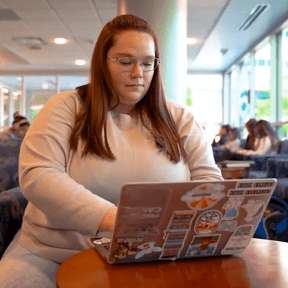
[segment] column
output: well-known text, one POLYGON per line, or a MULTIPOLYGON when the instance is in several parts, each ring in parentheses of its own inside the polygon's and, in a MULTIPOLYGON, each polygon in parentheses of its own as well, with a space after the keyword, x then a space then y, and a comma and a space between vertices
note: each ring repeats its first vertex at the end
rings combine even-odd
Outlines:
POLYGON ((143 1, 135 0, 118 0, 118 12, 120 15, 125 14, 133 14, 142 18, 148 22, 154 29, 158 37, 160 44, 160 48, 161 66, 165 91, 167 98, 181 103, 186 104, 186 95, 187 87, 186 83, 187 73, 187 46, 186 42, 187 34, 187 0, 147 0, 143 1))
POLYGON ((9 124, 7 125, 11 126, 11 125, 14 120, 14 95, 13 95, 15 91, 13 90, 15 89, 11 88, 9 89, 8 108, 8 122, 9 124))
POLYGON ((20 105, 20 111, 19 111, 21 115, 27 116, 26 113, 26 79, 24 75, 22 76, 21 85, 21 90, 22 94, 21 92, 20 105))
POLYGON ((1 126, 4 126, 4 97, 3 88, 0 84, 0 131, 1 133, 1 128, 2 130, 1 126))

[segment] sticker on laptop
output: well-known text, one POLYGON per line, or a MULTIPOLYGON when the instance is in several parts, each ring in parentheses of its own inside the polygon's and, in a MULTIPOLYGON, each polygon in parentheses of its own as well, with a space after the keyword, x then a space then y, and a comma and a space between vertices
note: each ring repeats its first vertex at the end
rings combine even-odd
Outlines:
POLYGON ((146 243, 142 243, 144 244, 140 245, 136 248, 141 251, 139 252, 135 255, 135 259, 137 259, 141 258, 146 255, 155 252, 162 252, 162 248, 161 247, 157 247, 155 246, 155 242, 148 242, 146 243))
POLYGON ((130 225, 129 225, 123 229, 123 234, 128 235, 130 234, 138 236, 151 235, 151 234, 154 235, 161 233, 160 232, 156 225, 152 224, 146 224, 141 225, 137 224, 132 224, 130 225))
POLYGON ((183 210, 179 211, 173 211, 172 216, 171 214, 170 220, 167 227, 166 231, 173 232, 186 231, 190 230, 190 229, 192 222, 192 221, 196 214, 196 211, 186 210, 183 210))
POLYGON ((187 257, 204 256, 213 255, 220 239, 221 235, 212 235, 210 236, 194 236, 194 237, 189 246, 187 252, 185 256, 187 257))
POLYGON ((215 184, 210 183, 206 184, 203 184, 198 186, 191 190, 186 192, 186 194, 181 197, 181 200, 185 202, 190 209, 201 210, 207 209, 213 206, 221 199, 225 196, 225 193, 223 193, 225 186, 221 184, 215 184))
POLYGON ((224 255, 236 253, 240 253, 245 250, 252 236, 253 230, 254 230, 252 225, 242 225, 238 227, 237 227, 236 231, 233 234, 229 239, 227 243, 224 248, 224 249, 221 250, 221 254, 224 255))
POLYGON ((215 210, 210 210, 208 211, 203 213, 197 218, 195 226, 195 232, 199 234, 204 234, 211 233, 216 230, 218 226, 221 221, 222 215, 219 211, 215 210))
POLYGON ((232 196, 234 197, 229 197, 228 201, 223 205, 222 209, 226 210, 225 211, 224 218, 222 219, 227 220, 232 220, 237 217, 238 217, 239 213, 239 209, 244 198, 245 197, 239 196, 232 196))
POLYGON ((137 255, 138 251, 137 249, 133 247, 133 243, 131 242, 126 242, 128 243, 122 242, 124 243, 118 243, 118 247, 112 254, 113 257, 117 259, 124 259, 128 257, 129 256, 137 255))
POLYGON ((234 232, 236 228, 237 224, 237 221, 223 221, 220 225, 218 229, 218 231, 225 231, 234 232))
POLYGON ((164 240, 164 244, 162 248, 162 252, 159 259, 169 259, 174 260, 178 258, 181 251, 183 247, 188 231, 184 231, 182 232, 166 232, 164 236, 165 242, 164 240))
POLYGON ((244 208, 246 210, 247 214, 245 218, 243 219, 247 222, 249 222, 251 221, 261 214, 265 208, 265 205, 263 201, 259 200, 248 200, 248 202, 244 205, 241 207, 244 208))

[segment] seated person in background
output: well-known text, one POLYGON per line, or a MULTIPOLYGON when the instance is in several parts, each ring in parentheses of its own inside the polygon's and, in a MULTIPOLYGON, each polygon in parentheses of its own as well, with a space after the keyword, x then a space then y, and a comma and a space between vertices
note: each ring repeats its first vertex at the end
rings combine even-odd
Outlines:
POLYGON ((244 149, 247 150, 254 150, 255 144, 255 137, 254 128, 257 122, 256 119, 252 118, 246 122, 245 126, 248 132, 248 134, 246 142, 244 149))
POLYGON ((217 147, 221 146, 225 144, 225 142, 229 141, 229 131, 231 128, 229 124, 225 125, 222 125, 220 128, 219 132, 216 134, 212 144, 213 147, 217 147))
POLYGON ((236 152, 241 149, 241 147, 240 134, 239 129, 235 128, 231 128, 228 133, 229 137, 229 141, 228 141, 222 146, 220 146, 227 149, 231 152, 236 152))
POLYGON ((280 143, 280 140, 276 132, 268 121, 264 120, 259 120, 256 124, 254 128, 255 138, 255 143, 254 150, 243 150, 241 153, 245 155, 253 155, 272 154, 276 154, 278 151, 280 143))
POLYGON ((28 120, 25 116, 21 116, 18 112, 15 112, 14 115, 14 120, 11 127, 1 132, 0 133, 0 138, 4 139, 17 139, 22 140, 26 134, 30 126, 30 122, 28 120))
POLYGON ((56 287, 55 275, 60 263, 81 251, 93 247, 91 237, 105 237, 109 231, 113 232, 121 188, 128 182, 145 182, 209 180, 222 180, 221 172, 215 163, 210 143, 206 141, 203 130, 195 120, 192 114, 178 103, 166 100, 159 64, 160 60, 158 39, 151 26, 141 18, 131 15, 120 15, 105 25, 100 34, 95 46, 91 62, 90 83, 77 88, 77 91, 65 91, 50 98, 34 120, 22 143, 19 164, 19 175, 21 191, 29 202, 25 212, 22 226, 0 261, 0 288, 21 287, 56 287))

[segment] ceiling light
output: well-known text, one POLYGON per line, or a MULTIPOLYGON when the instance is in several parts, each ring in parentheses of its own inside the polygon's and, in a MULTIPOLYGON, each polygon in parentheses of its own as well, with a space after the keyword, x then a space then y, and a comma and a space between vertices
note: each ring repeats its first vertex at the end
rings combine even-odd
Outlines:
POLYGON ((197 39, 195 38, 187 38, 187 40, 186 40, 188 45, 192 45, 197 43, 197 39))
POLYGON ((48 90, 48 84, 47 83, 43 83, 42 86, 42 88, 46 90, 47 88, 48 90))
POLYGON ((86 63, 86 61, 81 59, 79 59, 75 61, 75 64, 81 66, 81 65, 85 65, 86 63))
POLYGON ((43 105, 34 105, 29 108, 32 110, 40 110, 45 106, 43 105))
POLYGON ((54 41, 55 44, 66 44, 67 43, 67 39, 63 38, 55 38, 54 41))

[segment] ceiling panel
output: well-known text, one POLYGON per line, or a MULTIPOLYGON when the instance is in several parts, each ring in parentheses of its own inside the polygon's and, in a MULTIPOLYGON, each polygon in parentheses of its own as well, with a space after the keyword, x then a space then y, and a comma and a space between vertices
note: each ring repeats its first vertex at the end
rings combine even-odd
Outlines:
POLYGON ((116 3, 119 1, 115 0, 116 1, 112 0, 93 0, 94 4, 97 8, 98 9, 115 9, 115 6, 116 8, 118 4, 116 3))
POLYGON ((58 16, 53 10, 49 9, 41 9, 34 8, 30 9, 15 9, 14 11, 22 20, 33 21, 45 21, 58 20, 59 18, 58 16))
POLYGON ((188 65, 188 70, 193 71, 209 70, 224 71, 236 60, 241 59, 247 51, 253 47, 269 33, 278 26, 286 19, 288 19, 288 0, 277 0, 277 3, 273 0, 266 0, 265 3, 271 5, 270 9, 263 13, 249 28, 249 29, 243 32, 238 29, 241 23, 248 17, 250 12, 255 6, 259 4, 259 1, 255 0, 246 1, 232 0, 230 4, 205 42, 195 61, 188 65), (229 51, 223 56, 221 56, 220 51, 223 47, 229 51))
MULTIPOLYGON (((207 10, 212 9, 213 9, 216 7, 220 8, 220 9, 226 4, 227 0, 200 0, 202 1, 196 0, 189 0, 187 1, 188 7, 197 8, 203 8, 207 10)), ((246 0, 241 0, 244 1, 246 0)))
POLYGON ((96 30, 97 31, 102 29, 102 25, 97 21, 85 21, 87 20, 79 22, 77 21, 65 21, 66 26, 72 31, 77 30, 88 30, 92 31, 96 30))
POLYGON ((0 21, 0 33, 5 32, 3 33, 9 32, 13 32, 18 30, 27 31, 29 28, 24 21, 0 21))
POLYGON ((118 11, 116 7, 113 9, 98 9, 101 20, 103 24, 103 26, 110 21, 115 17, 117 16, 117 11, 118 11))
POLYGON ((46 0, 51 6, 52 7, 57 10, 59 9, 64 10, 76 10, 76 11, 80 9, 93 9, 93 5, 91 0, 46 0))
MULTIPOLYGON (((20 58, 35 64, 28 66, 34 69, 48 68, 55 69, 83 69, 83 67, 76 67, 72 62, 73 57, 84 57, 89 60, 92 54, 95 42, 103 26, 117 15, 117 0, 0 0, 0 9, 8 8, 22 19, 18 21, 0 21, 0 44, 11 52, 10 59, 15 55, 15 64, 20 58), (33 36, 42 38, 47 44, 39 51, 32 50, 29 46, 18 44, 12 41, 12 37, 21 37, 29 37, 33 36), (56 37, 68 37, 68 44, 60 47, 51 42, 56 37)), ((198 38, 198 44, 187 47, 188 71, 222 71, 249 49, 253 45, 262 39, 275 25, 280 23, 284 18, 288 18, 288 0, 267 0, 263 1, 272 5, 263 18, 244 33, 240 33, 237 29, 242 21, 248 16, 252 8, 260 2, 253 0, 187 0, 188 5, 187 36, 198 38), (219 58, 219 52, 222 48, 228 48, 229 50, 224 57, 219 58)), ((21 64, 3 65, 3 60, 0 72, 8 70, 21 68, 21 64)), ((27 65, 22 65, 23 69, 27 69, 27 65)))
POLYGON ((40 8, 38 9, 45 8, 49 9, 49 6, 46 0, 0 0, 8 6, 6 7, 17 9, 33 9, 40 8))
POLYGON ((29 64, 30 63, 26 60, 20 57, 14 53, 9 49, 8 49, 2 45, 0 45, 0 58, 2 63, 0 64, 5 65, 12 65, 16 64, 23 65, 29 64))
POLYGON ((65 10, 59 9, 58 8, 57 13, 63 21, 71 22, 72 21, 83 22, 81 21, 90 22, 94 21, 96 22, 100 22, 100 20, 95 10, 96 9, 78 9, 76 14, 74 10, 65 10))
POLYGON ((8 7, 5 3, 0 0, 0 9, 8 9, 8 7))
POLYGON ((46 20, 40 21, 32 21, 28 20, 30 21, 26 21, 27 25, 32 29, 37 32, 41 32, 45 33, 45 31, 50 31, 65 30, 67 29, 63 23, 63 22, 59 20, 55 20, 53 21, 49 20, 45 21, 46 20))

